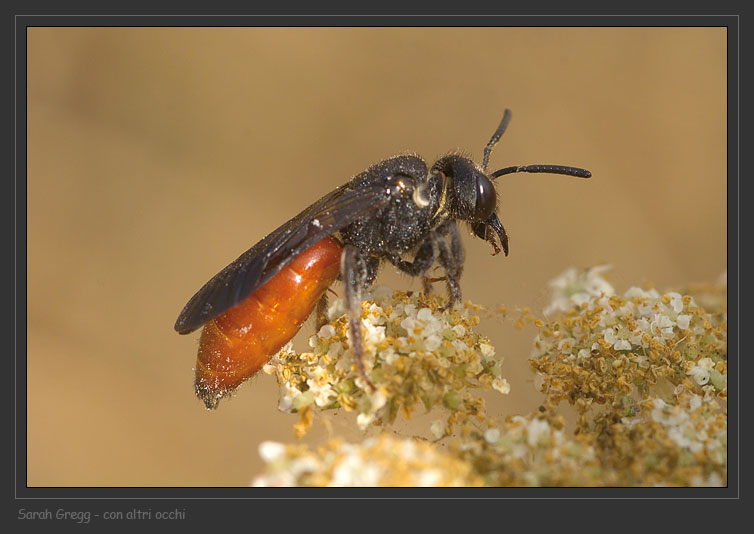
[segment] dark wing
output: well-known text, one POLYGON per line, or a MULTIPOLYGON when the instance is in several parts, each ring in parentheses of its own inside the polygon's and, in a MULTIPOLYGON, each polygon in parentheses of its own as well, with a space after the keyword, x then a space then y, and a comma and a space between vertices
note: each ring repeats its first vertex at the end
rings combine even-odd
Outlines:
POLYGON ((181 312, 173 328, 181 334, 190 333, 245 299, 274 276, 301 253, 324 238, 333 234, 358 219, 383 207, 390 200, 381 182, 363 185, 355 189, 350 189, 347 184, 333 191, 310 206, 301 213, 268 235, 208 281, 189 301, 181 312))

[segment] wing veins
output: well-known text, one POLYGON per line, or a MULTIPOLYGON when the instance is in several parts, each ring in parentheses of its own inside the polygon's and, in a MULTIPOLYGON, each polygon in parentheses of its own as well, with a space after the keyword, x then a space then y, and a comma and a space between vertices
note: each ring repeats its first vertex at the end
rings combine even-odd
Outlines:
POLYGON ((206 283, 188 302, 176 321, 175 328, 179 333, 185 334, 197 329, 208 321, 220 315, 246 298, 274 276, 300 254, 311 246, 385 204, 388 199, 381 184, 372 184, 349 190, 346 184, 326 195, 269 234, 227 266, 206 283), (320 224, 312 232, 313 220, 327 217, 328 224, 320 224), (282 258, 270 265, 270 261, 282 251, 286 251, 282 258))

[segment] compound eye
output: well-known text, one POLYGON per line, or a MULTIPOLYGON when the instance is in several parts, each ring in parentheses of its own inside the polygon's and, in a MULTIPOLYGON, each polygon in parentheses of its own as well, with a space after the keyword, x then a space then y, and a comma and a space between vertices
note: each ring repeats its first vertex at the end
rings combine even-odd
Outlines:
POLYGON ((482 175, 477 177, 477 191, 475 211, 474 216, 476 220, 483 221, 487 219, 495 212, 496 206, 496 193, 493 183, 486 177, 482 175))

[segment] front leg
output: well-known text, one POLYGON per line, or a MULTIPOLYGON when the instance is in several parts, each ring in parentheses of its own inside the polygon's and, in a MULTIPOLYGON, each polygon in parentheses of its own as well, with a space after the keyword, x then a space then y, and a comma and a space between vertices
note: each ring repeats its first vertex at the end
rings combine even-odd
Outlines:
POLYGON ((363 342, 361 332, 361 301, 362 291, 373 276, 369 271, 367 263, 357 249, 349 244, 344 247, 341 257, 341 278, 345 287, 344 297, 346 312, 349 318, 349 329, 351 336, 351 342, 355 360, 360 374, 372 391, 376 391, 375 387, 367 376, 363 361, 363 342))
POLYGON ((456 302, 461 301, 461 292, 459 282, 463 268, 465 257, 465 253, 457 226, 454 220, 444 221, 437 229, 436 232, 442 235, 446 235, 450 238, 450 242, 444 239, 437 242, 439 251, 438 259, 440 264, 444 269, 446 273, 446 281, 448 286, 449 298, 447 305, 442 308, 444 310, 452 308, 456 302))
POLYGON ((420 246, 415 255, 413 262, 404 260, 399 255, 393 254, 387 254, 386 257, 393 265, 403 272, 411 276, 422 276, 424 293, 428 296, 430 289, 430 280, 426 277, 425 273, 430 270, 434 263, 438 253, 436 242, 439 236, 432 232, 430 234, 420 246))
POLYGON ((413 262, 404 260, 397 254, 386 254, 385 257, 396 267, 403 272, 414 277, 422 275, 428 271, 433 265, 437 254, 436 237, 432 231, 420 246, 415 254, 413 262))
POLYGON ((431 231, 416 253, 413 262, 404 260, 394 254, 387 254, 386 258, 400 270, 412 276, 423 276, 423 287, 425 294, 429 293, 430 283, 445 279, 448 285, 449 303, 442 309, 448 309, 461 299, 459 280, 462 272, 465 254, 456 222, 451 220, 442 223, 436 229, 431 231), (442 278, 429 278, 425 275, 431 268, 436 259, 446 272, 446 276, 442 278), (449 237, 449 241, 445 237, 449 237))

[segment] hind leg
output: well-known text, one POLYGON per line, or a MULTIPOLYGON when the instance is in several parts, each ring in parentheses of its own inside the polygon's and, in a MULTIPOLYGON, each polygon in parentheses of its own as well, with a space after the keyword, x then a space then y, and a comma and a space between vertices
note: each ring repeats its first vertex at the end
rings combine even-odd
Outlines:
POLYGON ((341 257, 341 277, 345 287, 345 306, 349 321, 349 329, 351 336, 353 353, 360 374, 372 391, 376 391, 375 387, 367 376, 363 361, 364 352, 361 331, 361 301, 362 291, 375 276, 369 267, 370 263, 366 262, 357 249, 351 245, 345 245, 341 257))

